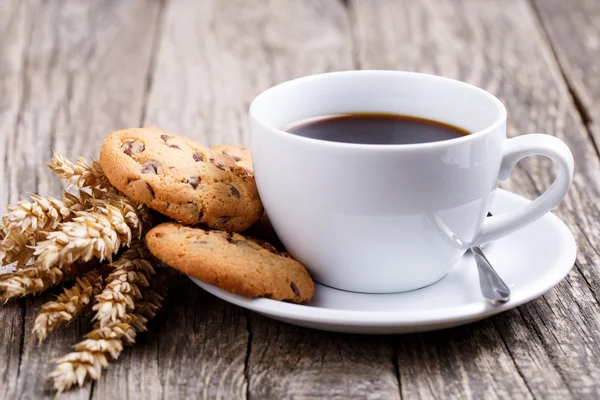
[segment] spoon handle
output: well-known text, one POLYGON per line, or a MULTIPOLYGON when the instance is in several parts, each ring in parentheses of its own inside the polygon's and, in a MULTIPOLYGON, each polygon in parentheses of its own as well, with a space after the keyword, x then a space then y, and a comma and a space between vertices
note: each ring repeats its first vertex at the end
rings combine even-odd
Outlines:
POLYGON ((490 302, 495 305, 503 304, 510 300, 510 290, 494 269, 489 261, 478 245, 471 248, 474 255, 478 270, 481 290, 484 297, 490 302))

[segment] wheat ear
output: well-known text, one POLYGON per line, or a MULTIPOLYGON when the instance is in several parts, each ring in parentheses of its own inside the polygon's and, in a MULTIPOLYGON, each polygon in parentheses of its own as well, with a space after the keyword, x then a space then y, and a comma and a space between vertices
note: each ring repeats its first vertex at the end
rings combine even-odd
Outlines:
POLYGON ((144 227, 149 227, 152 222, 152 217, 150 212, 146 206, 137 203, 128 198, 127 197, 117 193, 106 192, 97 190, 93 190, 92 193, 93 197, 87 201, 88 205, 88 211, 95 211, 102 210, 105 205, 108 204, 119 209, 123 215, 126 222, 134 231, 134 237, 141 237, 144 227))
POLYGON ((33 255, 34 251, 32 247, 43 237, 43 234, 38 232, 32 233, 28 232, 22 233, 14 231, 6 232, 6 236, 0 244, 0 265, 2 266, 9 265, 13 263, 17 263, 17 267, 19 268, 27 264, 33 255))
POLYGON ((58 230, 47 234, 47 239, 39 243, 35 247, 34 257, 36 256, 35 264, 47 268, 72 264, 77 260, 88 261, 94 258, 111 261, 113 254, 117 253, 121 246, 129 246, 133 236, 137 237, 140 230, 141 223, 134 212, 130 214, 128 205, 118 208, 109 204, 103 204, 98 207, 98 212, 81 212, 71 221, 61 224, 58 230))
POLYGON ((102 291, 102 276, 95 271, 91 271, 80 278, 76 278, 75 284, 70 288, 65 288, 62 293, 57 296, 56 300, 47 302, 42 306, 34 323, 33 333, 37 335, 40 343, 47 337, 48 333, 52 331, 64 323, 69 323, 72 321, 91 306, 92 299, 102 291))
POLYGON ((125 252, 118 261, 112 264, 113 270, 106 279, 106 285, 104 289, 96 298, 96 302, 92 308, 96 313, 93 319, 102 327, 112 323, 120 321, 127 313, 134 309, 134 305, 136 300, 142 297, 142 289, 149 286, 150 279, 155 272, 151 262, 151 256, 148 250, 139 242, 137 244, 125 252))
POLYGON ((49 197, 42 197, 35 194, 31 196, 32 202, 22 201, 8 207, 8 213, 3 217, 3 221, 7 229, 22 232, 30 230, 33 231, 49 229, 54 229, 63 219, 68 218, 72 211, 67 204, 60 200, 49 197))
POLYGON ((76 163, 74 163, 58 153, 54 153, 51 162, 47 164, 50 169, 63 180, 72 185, 80 187, 84 187, 104 189, 110 191, 114 190, 104 173, 101 166, 97 161, 93 160, 91 164, 83 157, 78 157, 76 163))
POLYGON ((36 294, 56 285, 64 280, 69 279, 86 272, 89 268, 89 265, 85 264, 76 263, 71 265, 66 265, 60 268, 54 267, 46 268, 35 265, 19 269, 14 272, 7 274, 3 274, 0 280, 0 299, 6 301, 12 298, 24 296, 30 294, 36 294))
POLYGON ((156 312, 160 309, 163 299, 154 289, 144 288, 143 297, 135 303, 135 310, 126 314, 119 320, 97 328, 86 335, 86 339, 74 346, 75 351, 55 361, 57 365, 55 369, 49 376, 53 387, 59 394, 75 385, 82 386, 87 379, 99 379, 103 369, 107 368, 109 360, 114 360, 118 358, 125 345, 133 345, 137 334, 147 330, 147 321, 154 317, 156 312))
POLYGON ((6 265, 16 262, 18 267, 25 265, 33 255, 33 247, 38 242, 45 239, 47 232, 56 229, 60 223, 68 220, 74 216, 76 212, 83 210, 92 196, 85 191, 81 191, 78 195, 63 192, 63 201, 48 197, 32 196, 32 202, 21 201, 14 205, 9 206, 9 212, 2 217, 2 228, 0 247, 0 265, 6 265))

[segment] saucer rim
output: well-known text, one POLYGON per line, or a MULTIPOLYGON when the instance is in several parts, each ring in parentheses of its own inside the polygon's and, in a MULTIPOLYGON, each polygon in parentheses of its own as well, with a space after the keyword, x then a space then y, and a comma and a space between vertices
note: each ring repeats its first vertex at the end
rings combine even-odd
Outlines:
MULTIPOLYGON (((520 292, 507 303, 497 306, 489 304, 482 297, 480 301, 453 307, 419 311, 377 311, 351 310, 315 307, 308 304, 297 304, 262 298, 247 298, 227 292, 215 286, 203 282, 190 276, 192 281, 211 294, 233 304, 279 320, 285 320, 290 323, 296 322, 301 323, 325 324, 330 327, 351 325, 365 327, 412 326, 442 325, 463 320, 467 322, 480 319, 517 307, 545 294, 563 280, 569 273, 573 267, 576 257, 576 243, 572 233, 565 223, 552 213, 548 213, 542 219, 550 219, 565 240, 563 243, 564 249, 554 264, 556 268, 548 270, 547 274, 531 284, 527 292, 520 292)), ((496 196, 508 197, 508 201, 513 201, 524 204, 532 201, 507 190, 498 189, 496 196)), ((316 289, 323 285, 315 283, 316 289)))

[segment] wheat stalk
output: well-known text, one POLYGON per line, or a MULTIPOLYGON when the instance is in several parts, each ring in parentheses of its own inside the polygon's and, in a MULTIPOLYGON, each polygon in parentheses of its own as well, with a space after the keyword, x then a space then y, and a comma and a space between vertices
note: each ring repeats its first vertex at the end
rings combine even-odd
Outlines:
POLYGON ((135 310, 126 314, 119 320, 97 328, 86 335, 86 339, 74 346, 75 351, 55 361, 57 365, 55 369, 49 376, 54 388, 59 394, 75 385, 82 386, 86 379, 99 379, 103 369, 107 368, 109 359, 117 359, 125 346, 134 344, 137 333, 146 331, 148 320, 154 317, 164 298, 154 290, 144 287, 144 297, 135 303, 135 310))
POLYGON ((97 161, 93 160, 91 166, 86 159, 82 157, 78 157, 76 163, 74 163, 58 153, 54 153, 53 157, 48 166, 53 172, 68 183, 75 186, 82 187, 96 188, 114 191, 113 187, 110 183, 102 170, 101 166, 97 161))
POLYGON ((27 232, 23 233, 15 231, 8 231, 0 244, 0 265, 2 266, 16 263, 18 268, 26 265, 33 255, 34 251, 32 247, 40 240, 45 237, 45 234, 41 232, 27 232))
POLYGON ((0 280, 0 299, 6 301, 12 298, 38 293, 56 285, 62 281, 81 274, 88 270, 91 266, 84 264, 77 263, 70 265, 66 265, 61 268, 54 267, 46 268, 40 267, 35 265, 22 268, 8 274, 3 274, 0 280))
POLYGON ((75 284, 70 288, 64 289, 62 293, 58 295, 55 301, 49 301, 42 306, 34 323, 33 333, 37 335, 40 343, 47 337, 48 333, 52 331, 64 323, 69 323, 75 319, 91 305, 91 300, 102 291, 102 276, 95 271, 91 271, 80 278, 76 278, 75 284))
POLYGON ((64 192, 62 201, 51 197, 42 197, 35 194, 31 196, 32 202, 22 201, 8 207, 9 212, 2 217, 3 223, 7 232, 16 231, 23 233, 29 231, 35 231, 54 230, 62 222, 73 216, 75 212, 84 211, 86 203, 91 196, 87 193, 82 191, 79 196, 64 192))
POLYGON ((94 190, 92 193, 94 198, 88 200, 89 207, 88 210, 93 211, 102 210, 106 204, 108 204, 119 209, 123 215, 125 221, 134 231, 136 237, 141 237, 144 227, 152 224, 152 217, 147 207, 133 201, 125 196, 115 193, 105 192, 94 190))
POLYGON ((81 190, 76 194, 63 192, 63 201, 50 197, 43 197, 33 194, 31 202, 21 201, 8 207, 9 212, 2 217, 5 232, 16 231, 23 233, 29 231, 54 231, 61 222, 65 222, 75 216, 77 212, 84 211, 92 212, 97 210, 107 203, 122 209, 128 218, 130 214, 137 214, 137 210, 140 206, 126 197, 118 194, 92 189, 90 193, 85 190, 81 190))
POLYGON ((18 267, 25 265, 33 255, 33 247, 38 242, 46 238, 47 231, 56 229, 60 223, 68 220, 74 216, 76 212, 83 210, 92 195, 82 190, 78 195, 63 192, 63 201, 48 197, 43 197, 33 194, 31 202, 19 202, 15 205, 9 206, 9 212, 2 217, 2 227, 0 235, 0 265, 6 265, 16 262, 18 267))
POLYGON ((149 286, 150 277, 155 273, 155 271, 150 261, 150 254, 148 250, 139 243, 125 252, 120 259, 111 265, 114 269, 106 279, 106 285, 103 291, 96 298, 96 304, 92 307, 96 314, 93 319, 102 327, 120 320, 129 312, 134 309, 135 301, 142 297, 142 288, 149 286))
MULTIPOLYGON (((33 255, 32 247, 37 245, 39 241, 47 239, 48 232, 57 230, 61 223, 70 221, 81 211, 105 213, 107 203, 121 210, 126 223, 133 229, 136 236, 140 236, 144 227, 152 225, 152 215, 147 207, 136 203, 124 196, 117 193, 114 188, 109 191, 90 187, 80 189, 78 194, 63 192, 63 199, 59 200, 51 197, 43 197, 33 194, 30 202, 22 201, 14 205, 9 206, 9 212, 2 217, 2 229, 0 229, 0 265, 6 265, 17 261, 17 268, 25 265, 33 255)), ((84 160, 80 164, 80 169, 76 175, 66 175, 72 177, 77 176, 82 179, 70 183, 94 185, 101 171, 97 168, 90 167, 88 172, 82 171, 84 160)), ((63 157, 55 153, 52 164, 55 170, 67 171, 66 167, 61 169, 56 165, 72 165, 63 157)), ((108 186, 96 185, 108 189, 108 186)))
POLYGON ((75 218, 71 221, 60 224, 59 230, 48 233, 47 239, 39 243, 35 247, 34 256, 36 257, 35 264, 47 268, 71 264, 78 260, 87 261, 97 257, 100 261, 107 260, 112 261, 113 254, 117 253, 121 246, 130 246, 133 234, 138 237, 140 230, 141 223, 135 212, 131 213, 128 205, 124 205, 120 208, 107 204, 98 204, 98 212, 79 212, 75 218))

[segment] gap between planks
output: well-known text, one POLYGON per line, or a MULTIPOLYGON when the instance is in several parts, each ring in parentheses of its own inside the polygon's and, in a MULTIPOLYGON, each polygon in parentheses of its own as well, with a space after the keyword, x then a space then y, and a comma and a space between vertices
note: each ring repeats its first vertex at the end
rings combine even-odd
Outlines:
POLYGON ((164 19, 166 4, 166 0, 158 0, 160 1, 155 24, 156 25, 151 50, 151 55, 147 73, 143 96, 140 120, 140 128, 146 124, 146 120, 148 109, 148 104, 149 96, 152 90, 156 71, 156 63, 160 50, 160 45, 162 36, 164 29, 164 19))
MULTIPOLYGON (((28 75, 29 65, 29 48, 30 50, 34 26, 34 19, 30 17, 29 25, 27 29, 27 36, 23 50, 22 77, 22 92, 16 119, 15 118, 14 132, 18 132, 23 122, 23 117, 27 100, 30 94, 30 84, 28 75)), ((19 299, 21 313, 20 317, 21 329, 21 336, 19 342, 19 354, 18 367, 16 377, 17 382, 21 374, 21 369, 23 362, 24 347, 25 343, 26 327, 27 300, 24 298, 19 299)), ((34 181, 35 193, 39 192, 39 181, 38 174, 34 171, 34 181)), ((5 165, 8 165, 8 151, 5 155, 5 165)), ((11 203, 10 195, 9 193, 8 203, 11 203)), ((8 187, 11 187, 10 182, 8 187)), ((10 180, 10 174, 8 178, 10 180)))
MULTIPOLYGON (((587 109, 571 83, 562 64, 559 59, 554 45, 550 37, 546 27, 542 22, 539 8, 533 0, 527 0, 526 4, 531 8, 535 22, 543 40, 550 52, 551 57, 559 72, 563 82, 570 96, 573 105, 581 121, 586 133, 594 148, 596 154, 600 160, 600 149, 591 131, 590 127, 593 121, 591 114, 587 109)), ((600 300, 589 281, 583 272, 580 263, 576 260, 574 265, 586 283, 593 297, 598 305, 600 305, 600 300)), ((584 228, 576 221, 574 221, 575 225, 579 228, 582 234, 597 254, 599 252, 593 246, 584 228)), ((527 170, 523 169, 526 175, 532 183, 532 186, 540 196, 541 192, 538 188, 533 178, 527 170)))
POLYGON ((246 386, 245 393, 246 400, 251 400, 250 379, 250 358, 252 350, 253 333, 249 315, 250 311, 245 309, 244 308, 243 314, 246 319, 246 327, 248 334, 246 353, 244 363, 244 377, 246 386))
POLYGON ((587 135, 594 147, 597 156, 600 160, 600 149, 590 128, 591 124, 594 122, 589 111, 586 107, 570 80, 558 56, 557 51, 546 27, 542 20, 539 7, 536 5, 534 0, 527 0, 528 6, 532 9, 532 13, 535 17, 535 22, 541 34, 542 39, 550 51, 552 58, 558 69, 572 101, 573 106, 580 118, 587 135))

